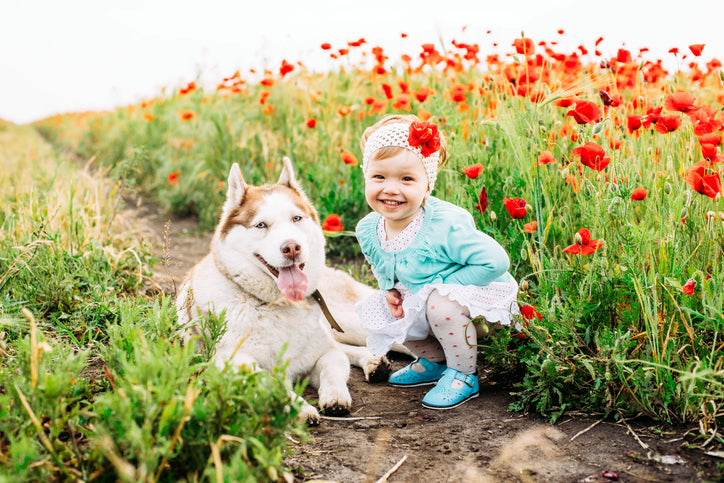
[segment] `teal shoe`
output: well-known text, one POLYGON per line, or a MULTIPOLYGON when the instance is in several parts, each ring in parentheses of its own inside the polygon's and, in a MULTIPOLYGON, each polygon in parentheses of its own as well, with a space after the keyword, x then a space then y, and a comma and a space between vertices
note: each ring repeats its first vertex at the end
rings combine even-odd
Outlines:
POLYGON ((424 397, 422 401, 422 405, 427 408, 434 409, 450 409, 456 407, 469 400, 479 395, 479 382, 476 374, 464 374, 452 368, 447 368, 434 388, 429 391, 424 397))
POLYGON ((433 384, 438 381, 447 367, 445 363, 436 363, 423 358, 419 358, 403 368, 393 373, 389 378, 389 383, 394 386, 403 387, 412 387, 433 384), (416 372, 411 367, 416 363, 420 364, 426 369, 422 372, 416 372))

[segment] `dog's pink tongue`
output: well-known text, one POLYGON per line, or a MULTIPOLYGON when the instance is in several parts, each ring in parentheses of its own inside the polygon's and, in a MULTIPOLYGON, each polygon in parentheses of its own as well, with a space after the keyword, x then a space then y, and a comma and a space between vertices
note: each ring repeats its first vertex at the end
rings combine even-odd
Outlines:
POLYGON ((300 301, 303 299, 307 289, 308 281, 306 276, 297 265, 292 265, 288 267, 279 268, 279 274, 277 280, 277 284, 279 289, 289 301, 300 301))

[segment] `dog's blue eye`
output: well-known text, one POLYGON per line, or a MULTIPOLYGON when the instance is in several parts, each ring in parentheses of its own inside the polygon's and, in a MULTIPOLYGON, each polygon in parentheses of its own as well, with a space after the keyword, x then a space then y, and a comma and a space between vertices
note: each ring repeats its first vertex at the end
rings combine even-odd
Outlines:
POLYGON ((266 228, 267 226, 267 224, 263 222, 260 222, 255 225, 256 228, 266 228))
POLYGON ((302 220, 302 216, 297 215, 292 218, 293 222, 298 222, 302 220))

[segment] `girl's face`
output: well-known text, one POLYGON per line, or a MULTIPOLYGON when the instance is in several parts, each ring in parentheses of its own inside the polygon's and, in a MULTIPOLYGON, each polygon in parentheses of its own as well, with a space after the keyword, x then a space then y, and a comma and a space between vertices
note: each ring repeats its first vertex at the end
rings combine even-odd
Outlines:
POLYGON ((402 149, 400 152, 389 158, 370 162, 365 175, 365 196, 368 203, 371 208, 385 218, 389 228, 401 230, 409 224, 415 217, 424 200, 429 193, 427 175, 420 158, 407 149, 402 149))

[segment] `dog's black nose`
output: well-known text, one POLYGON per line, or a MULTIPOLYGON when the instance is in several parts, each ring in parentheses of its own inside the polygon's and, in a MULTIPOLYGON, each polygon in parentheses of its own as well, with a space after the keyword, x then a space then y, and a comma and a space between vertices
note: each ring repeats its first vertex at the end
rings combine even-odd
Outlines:
POLYGON ((301 254, 301 247, 298 243, 294 242, 289 242, 282 246, 281 250, 284 257, 288 259, 293 260, 301 254))

